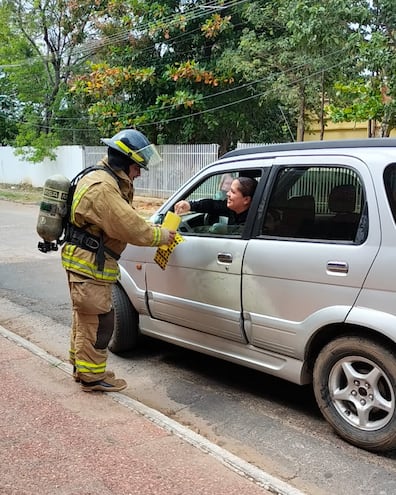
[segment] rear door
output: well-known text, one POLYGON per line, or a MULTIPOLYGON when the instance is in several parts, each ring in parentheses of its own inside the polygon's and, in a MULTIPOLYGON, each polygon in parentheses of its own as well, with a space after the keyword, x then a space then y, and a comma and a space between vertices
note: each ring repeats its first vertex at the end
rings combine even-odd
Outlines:
POLYGON ((275 352, 302 359, 306 342, 315 331, 326 324, 343 321, 357 298, 380 244, 380 231, 377 204, 370 174, 365 164, 351 157, 343 156, 280 158, 275 161, 271 183, 263 202, 266 213, 263 222, 257 225, 257 237, 250 241, 246 249, 242 280, 242 301, 246 335, 251 344, 275 352))

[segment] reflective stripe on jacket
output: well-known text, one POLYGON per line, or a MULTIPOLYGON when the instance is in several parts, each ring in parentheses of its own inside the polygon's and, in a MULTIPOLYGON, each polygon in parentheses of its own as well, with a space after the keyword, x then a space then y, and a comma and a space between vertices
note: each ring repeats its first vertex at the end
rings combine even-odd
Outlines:
MULTIPOLYGON (((133 185, 127 174, 121 171, 115 172, 119 178, 118 184, 114 177, 105 171, 95 170, 82 177, 77 185, 72 204, 71 213, 71 220, 74 225, 85 228, 87 232, 97 236, 103 235, 104 245, 118 255, 123 251, 128 243, 140 246, 159 246, 161 242, 161 229, 149 223, 135 211, 132 205, 133 195, 133 185)), ((119 274, 119 269, 117 261, 105 252, 105 263, 102 271, 98 270, 95 253, 66 242, 62 250, 62 263, 65 269, 95 279, 111 283, 116 281, 119 274)), ((107 159, 103 159, 98 165, 108 166, 107 159)))
POLYGON ((96 262, 90 262, 82 257, 88 252, 71 244, 66 244, 62 251, 62 263, 65 269, 82 274, 95 279, 110 282, 116 281, 119 275, 119 268, 117 262, 115 268, 109 267, 109 263, 105 263, 103 271, 98 270, 96 262), (77 251, 75 250, 83 251, 83 254, 81 254, 77 251))

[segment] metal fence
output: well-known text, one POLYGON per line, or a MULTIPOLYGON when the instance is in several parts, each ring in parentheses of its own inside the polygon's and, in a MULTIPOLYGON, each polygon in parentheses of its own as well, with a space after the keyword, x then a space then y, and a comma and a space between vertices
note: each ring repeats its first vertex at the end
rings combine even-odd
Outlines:
MULTIPOLYGON (((161 198, 166 199, 191 177, 205 166, 218 159, 218 154, 219 146, 216 144, 195 144, 190 145, 157 145, 158 150, 163 159, 161 163, 153 168, 148 172, 143 171, 141 177, 135 182, 136 194, 142 196, 161 198)), ((87 167, 96 164, 106 153, 106 147, 85 147, 84 166, 87 167)))
MULTIPOLYGON (((161 163, 153 168, 149 172, 143 171, 141 176, 135 183, 136 194, 142 196, 166 199, 172 195, 177 189, 202 168, 218 159, 219 146, 215 144, 201 144, 187 145, 158 145, 157 147, 163 159, 161 163)), ((330 168, 328 174, 322 174, 321 186, 320 191, 315 190, 316 201, 317 211, 323 213, 328 211, 327 199, 330 191, 335 185, 350 183, 358 186, 356 176, 344 168, 337 170, 330 168)), ((294 186, 293 191, 294 195, 313 194, 311 190, 317 183, 315 176, 316 169, 312 168, 310 172, 294 186)), ((96 164, 106 153, 107 147, 85 147, 84 166, 87 167, 96 164)), ((197 197, 213 196, 213 190, 218 190, 217 176, 212 184, 206 183, 207 190, 196 190, 197 197)), ((238 143, 236 148, 240 149, 258 146, 265 146, 265 143, 238 143)), ((356 203, 360 206, 362 193, 360 185, 357 189, 356 203)))
POLYGON ((355 206, 355 211, 360 212, 363 202, 363 189, 359 178, 355 172, 344 167, 335 167, 322 167, 320 168, 310 167, 295 184, 290 191, 290 196, 312 195, 315 199, 316 213, 330 213, 329 203, 328 199, 334 187, 342 185, 350 185, 354 186, 356 191, 355 206))

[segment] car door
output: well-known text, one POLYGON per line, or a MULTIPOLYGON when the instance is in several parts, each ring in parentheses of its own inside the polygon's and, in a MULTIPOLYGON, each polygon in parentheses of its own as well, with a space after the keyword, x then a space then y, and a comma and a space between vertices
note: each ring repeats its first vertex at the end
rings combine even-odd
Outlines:
POLYGON ((150 263, 146 267, 148 306, 153 318, 239 342, 245 341, 240 322, 241 308, 240 288, 242 261, 247 242, 241 239, 230 239, 200 236, 201 237, 186 236, 186 241, 178 245, 170 257, 165 274, 156 264, 150 263))
POLYGON ((281 354, 302 359, 307 341, 316 330, 328 324, 344 320, 357 298, 380 244, 379 218, 375 195, 369 170, 365 164, 351 157, 331 156, 282 157, 275 160, 272 175, 271 186, 263 200, 267 212, 257 234, 247 245, 242 272, 242 301, 246 335, 250 343, 255 346, 281 354), (355 188, 354 196, 348 193, 355 188), (333 208, 341 211, 331 211, 329 205, 333 208))
MULTIPOLYGON (((156 263, 147 263, 146 270, 147 302, 151 316, 156 319, 200 332, 239 342, 246 342, 241 322, 241 274, 243 258, 248 241, 242 238, 242 231, 239 227, 237 232, 228 225, 225 218, 209 218, 205 215, 192 213, 184 216, 181 228, 185 241, 178 245, 172 253, 164 272, 156 263), (216 231, 216 226, 221 228, 216 231)), ((213 176, 207 175, 197 187, 192 187, 187 198, 197 199, 200 195, 217 197, 217 190, 212 186, 218 183, 224 185, 224 171, 213 176)), ((175 201, 186 198, 186 194, 175 201)))

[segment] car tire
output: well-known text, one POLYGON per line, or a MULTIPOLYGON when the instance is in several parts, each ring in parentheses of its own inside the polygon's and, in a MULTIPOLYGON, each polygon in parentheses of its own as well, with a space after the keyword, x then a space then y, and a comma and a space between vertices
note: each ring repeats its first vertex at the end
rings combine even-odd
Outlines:
POLYGON ((139 331, 139 320, 138 313, 132 305, 128 297, 120 285, 114 283, 112 290, 112 296, 114 311, 114 328, 111 340, 110 341, 108 347, 110 351, 116 354, 126 352, 132 350, 137 346, 139 331))
POLYGON ((389 347, 372 340, 355 336, 347 336, 332 341, 322 349, 315 363, 313 374, 313 388, 317 403, 323 415, 337 433, 341 437, 357 447, 371 451, 387 451, 396 448, 396 355, 389 347))

